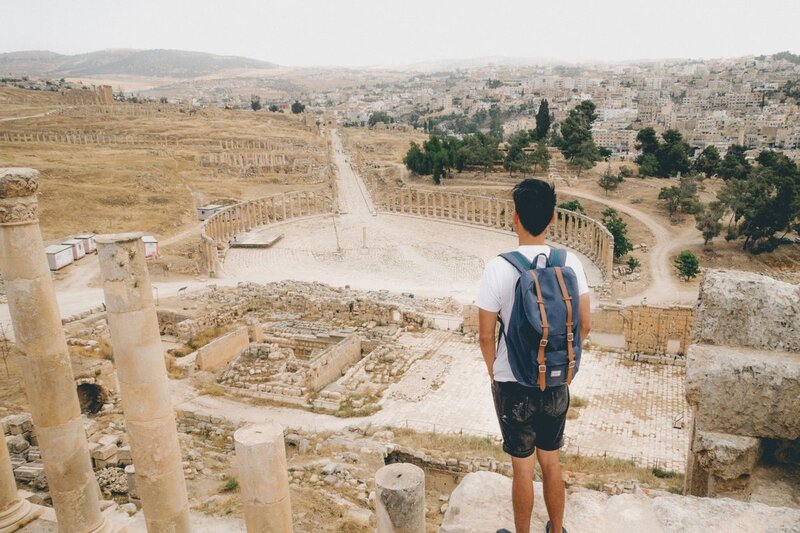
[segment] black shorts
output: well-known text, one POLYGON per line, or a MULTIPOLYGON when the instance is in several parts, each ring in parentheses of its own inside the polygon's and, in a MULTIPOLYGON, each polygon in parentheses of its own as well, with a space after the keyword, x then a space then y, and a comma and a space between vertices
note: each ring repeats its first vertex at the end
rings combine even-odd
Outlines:
POLYGON ((537 387, 527 387, 515 382, 498 382, 494 381, 492 387, 495 407, 503 439, 503 450, 513 457, 523 458, 531 456, 537 447, 545 451, 559 450, 563 445, 563 436, 567 411, 570 403, 569 386, 565 385, 549 387, 542 391, 537 387))

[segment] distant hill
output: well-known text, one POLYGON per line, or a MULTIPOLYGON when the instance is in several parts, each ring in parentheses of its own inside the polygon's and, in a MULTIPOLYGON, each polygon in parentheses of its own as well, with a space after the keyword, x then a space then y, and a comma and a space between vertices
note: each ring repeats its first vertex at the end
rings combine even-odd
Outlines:
POLYGON ((48 77, 87 77, 111 75, 122 75, 155 77, 192 78, 214 74, 221 71, 232 69, 262 69, 275 68, 275 64, 253 59, 235 56, 223 56, 199 52, 155 49, 149 50, 114 49, 75 55, 62 55, 47 51, 25 51, 0 54, 0 75, 24 75, 48 77))

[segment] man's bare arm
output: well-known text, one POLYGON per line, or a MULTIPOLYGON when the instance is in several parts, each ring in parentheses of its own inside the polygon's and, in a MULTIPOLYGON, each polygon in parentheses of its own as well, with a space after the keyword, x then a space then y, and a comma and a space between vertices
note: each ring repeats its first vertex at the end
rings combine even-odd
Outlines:
POLYGON ((496 355, 496 335, 497 313, 488 311, 479 308, 479 338, 480 348, 487 367, 490 379, 493 380, 493 366, 496 355))
POLYGON ((580 296, 579 304, 580 336, 581 342, 585 341, 591 329, 591 316, 590 297, 589 292, 580 296))

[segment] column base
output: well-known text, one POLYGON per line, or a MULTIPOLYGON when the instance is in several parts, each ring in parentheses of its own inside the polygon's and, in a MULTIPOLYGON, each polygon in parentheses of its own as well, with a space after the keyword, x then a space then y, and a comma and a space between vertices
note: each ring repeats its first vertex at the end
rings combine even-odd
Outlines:
POLYGON ((34 506, 28 501, 21 498, 19 502, 10 508, 0 513, 0 533, 10 533, 16 531, 37 518, 41 511, 38 506, 34 506))
POLYGON ((115 530, 114 525, 110 519, 104 514, 104 520, 102 524, 96 528, 89 533, 113 533, 119 530, 115 530))

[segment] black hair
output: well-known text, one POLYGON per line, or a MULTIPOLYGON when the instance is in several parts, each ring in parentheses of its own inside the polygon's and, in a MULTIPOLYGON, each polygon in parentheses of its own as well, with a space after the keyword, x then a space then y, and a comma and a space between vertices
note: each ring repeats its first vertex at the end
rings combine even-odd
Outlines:
POLYGON ((516 211, 522 225, 531 235, 538 236, 544 232, 552 219, 556 204, 556 194, 553 186, 542 180, 530 178, 522 181, 513 188, 513 198, 516 211))

